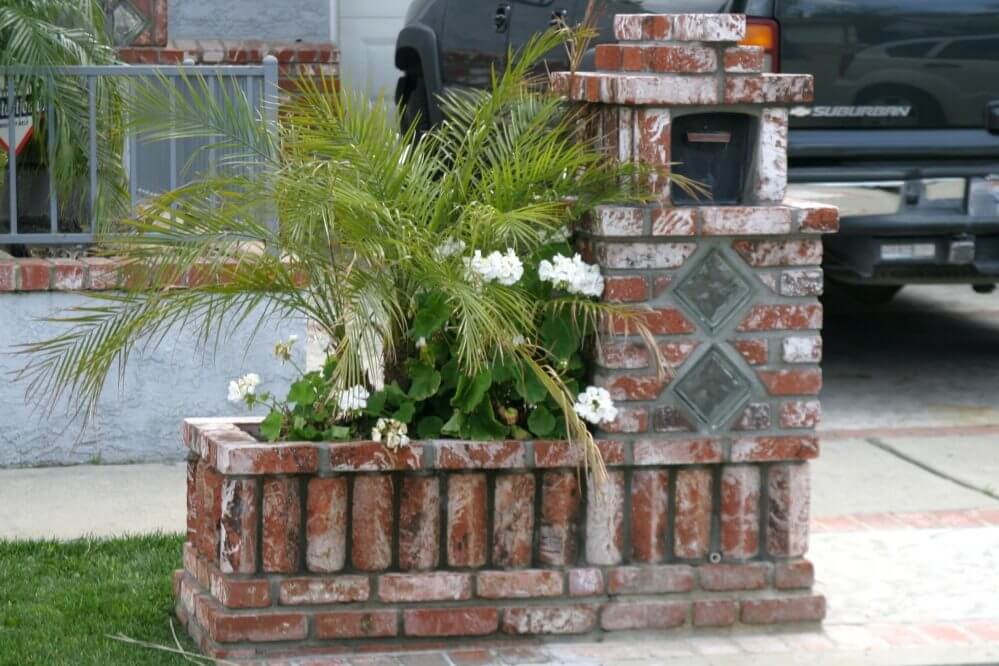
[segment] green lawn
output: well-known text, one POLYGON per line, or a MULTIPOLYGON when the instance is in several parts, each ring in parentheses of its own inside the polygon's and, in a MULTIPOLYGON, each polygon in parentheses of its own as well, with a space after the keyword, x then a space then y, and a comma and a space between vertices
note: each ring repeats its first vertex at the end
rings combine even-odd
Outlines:
MULTIPOLYGON (((188 663, 180 656, 125 644, 106 638, 110 634, 123 634, 134 639, 170 646, 174 645, 170 627, 173 604, 171 581, 172 570, 180 567, 182 536, 153 536, 104 540, 89 539, 70 542, 26 541, 0 541, 0 665, 42 664, 49 666, 76 664, 179 664, 188 663)), ((193 649, 175 618, 174 623, 185 650, 193 649)))

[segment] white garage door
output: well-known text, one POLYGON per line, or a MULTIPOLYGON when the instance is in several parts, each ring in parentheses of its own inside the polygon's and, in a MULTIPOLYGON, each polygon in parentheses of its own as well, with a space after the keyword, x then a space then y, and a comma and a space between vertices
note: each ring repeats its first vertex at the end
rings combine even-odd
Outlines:
POLYGON ((391 104, 397 81, 401 73, 394 67, 394 55, 396 39, 403 25, 404 16, 410 4, 410 0, 334 0, 339 2, 338 44, 341 51, 341 78, 345 85, 367 89, 373 99, 383 92, 391 104))

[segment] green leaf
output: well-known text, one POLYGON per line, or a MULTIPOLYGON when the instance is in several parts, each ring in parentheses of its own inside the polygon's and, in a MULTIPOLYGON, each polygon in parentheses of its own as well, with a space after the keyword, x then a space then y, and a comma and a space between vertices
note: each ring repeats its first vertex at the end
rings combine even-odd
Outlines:
POLYGON ((430 439, 439 437, 445 424, 443 419, 437 416, 428 416, 421 419, 418 423, 416 431, 419 439, 430 439))
POLYGON ((449 317, 450 311, 445 295, 438 292, 434 292, 427 296, 424 300, 413 321, 411 332, 412 338, 428 338, 443 326, 449 317))
POLYGON ((580 348, 581 341, 570 318, 566 316, 556 316, 549 314, 542 324, 540 331, 543 347, 559 360, 567 359, 580 348))
POLYGON ((516 388, 518 393, 523 400, 529 404, 538 404, 545 400, 548 395, 548 391, 533 371, 529 369, 525 369, 523 375, 517 383, 516 388))
POLYGON ((411 401, 404 401, 399 407, 390 417, 403 423, 409 423, 415 415, 415 403, 411 401))
POLYGON ((441 374, 434 368, 428 365, 418 362, 411 362, 409 365, 409 370, 411 381, 409 392, 409 397, 415 400, 424 400, 434 395, 439 389, 441 382, 441 374))
POLYGON ((451 405, 467 413, 472 411, 481 403, 492 383, 492 376, 490 371, 486 370, 472 377, 463 375, 459 377, 457 388, 454 396, 451 401, 451 405))
POLYGON ((441 430, 442 434, 457 436, 461 433, 464 419, 464 415, 458 410, 454 410, 449 420, 442 426, 441 430))
POLYGON ((260 424, 261 435, 268 441, 276 441, 280 438, 283 422, 283 417, 282 413, 276 410, 272 410, 264 419, 260 424))
POLYGON ((443 391, 448 391, 454 389, 457 385, 459 377, 459 367, 457 359, 452 359, 443 366, 441 371, 442 375, 442 380, 440 388, 443 391))
POLYGON ((301 405, 310 405, 315 401, 317 394, 315 387, 306 378, 293 383, 291 386, 287 396, 287 401, 301 405))
POLYGON ((385 391, 378 391, 370 395, 367 401, 367 406, 363 412, 371 416, 381 416, 385 407, 387 396, 385 391))
POLYGON ((466 417, 463 429, 463 436, 473 440, 494 440, 506 437, 510 428, 497 419, 492 406, 489 401, 483 401, 473 412, 466 417))
POLYGON ((345 426, 330 426, 323 434, 323 438, 331 440, 346 440, 351 438, 351 431, 349 427, 345 426))
POLYGON ((545 437, 550 436, 555 430, 556 420, 553 414, 544 405, 540 405, 532 411, 528 419, 528 426, 532 433, 540 437, 545 437))

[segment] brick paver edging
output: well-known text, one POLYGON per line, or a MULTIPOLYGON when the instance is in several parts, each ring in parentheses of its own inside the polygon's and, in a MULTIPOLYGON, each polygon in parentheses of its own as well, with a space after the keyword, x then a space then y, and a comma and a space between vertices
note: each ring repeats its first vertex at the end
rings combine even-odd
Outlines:
POLYGON ((970 510, 952 510, 917 512, 872 513, 817 517, 812 520, 811 529, 813 533, 843 532, 908 529, 945 529, 987 527, 999 526, 999 509, 974 509, 970 510))

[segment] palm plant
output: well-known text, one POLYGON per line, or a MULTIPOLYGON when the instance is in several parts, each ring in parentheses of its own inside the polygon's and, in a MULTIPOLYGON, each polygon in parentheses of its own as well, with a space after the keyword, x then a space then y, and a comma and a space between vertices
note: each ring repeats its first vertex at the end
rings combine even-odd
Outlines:
POLYGON ((126 225, 127 232, 104 237, 104 250, 123 259, 147 281, 126 293, 99 295, 100 303, 77 308, 59 319, 71 327, 64 334, 26 347, 32 358, 22 372, 32 396, 55 401, 66 395, 85 413, 93 409, 112 367, 121 371, 137 344, 156 344, 171 327, 196 328, 204 345, 224 343, 236 322, 255 321, 254 333, 273 320, 296 316, 311 320, 332 339, 327 366, 310 382, 295 384, 289 398, 334 423, 336 397, 355 385, 373 388, 379 406, 353 416, 365 428, 303 426, 300 410, 277 415, 272 437, 345 437, 362 433, 379 413, 417 424, 421 436, 447 435, 496 438, 555 432, 584 447, 587 463, 601 469, 599 455, 588 430, 572 407, 584 370, 579 352, 584 338, 625 327, 651 341, 641 311, 558 289, 537 278, 538 263, 572 251, 566 239, 577 219, 598 204, 636 198, 632 184, 642 178, 606 157, 581 133, 587 117, 552 94, 531 74, 542 57, 565 37, 553 32, 534 38, 489 89, 444 99, 446 122, 420 137, 398 133, 393 115, 360 94, 302 80, 299 93, 282 108, 275 139, 265 119, 254 115, 238 92, 216 102, 204 81, 191 79, 171 92, 167 103, 156 86, 137 96, 131 113, 143 132, 156 136, 200 137, 231 155, 224 169, 154 199, 126 225), (523 259, 524 278, 512 281, 470 278, 474 251, 514 254, 523 259), (546 404, 564 419, 555 427, 541 410, 546 404), (173 288, 179 276, 191 276, 186 288, 173 288), (276 210, 279 224, 266 223, 276 210))

